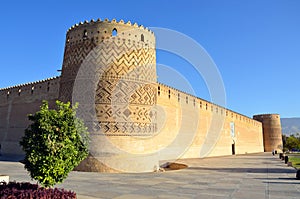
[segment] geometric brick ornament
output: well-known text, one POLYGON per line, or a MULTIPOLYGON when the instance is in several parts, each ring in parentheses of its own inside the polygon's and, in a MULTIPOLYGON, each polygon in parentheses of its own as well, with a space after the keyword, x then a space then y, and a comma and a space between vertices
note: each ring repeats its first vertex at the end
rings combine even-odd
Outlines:
POLYGON ((111 136, 129 136, 127 135, 142 136, 153 135, 156 131, 156 112, 154 108, 157 100, 156 74, 155 38, 153 33, 147 29, 128 23, 105 20, 87 23, 83 23, 74 27, 68 31, 67 35, 63 66, 60 89, 60 99, 64 101, 72 101, 72 95, 74 91, 74 81, 81 81, 81 83, 77 83, 76 89, 80 89, 81 94, 76 96, 76 101, 85 109, 79 109, 82 115, 85 115, 85 122, 92 124, 98 123, 101 133, 111 136), (88 68, 80 71, 80 67, 88 68), (88 117, 93 113, 96 117, 88 117), (91 88, 86 87, 90 84, 91 88))

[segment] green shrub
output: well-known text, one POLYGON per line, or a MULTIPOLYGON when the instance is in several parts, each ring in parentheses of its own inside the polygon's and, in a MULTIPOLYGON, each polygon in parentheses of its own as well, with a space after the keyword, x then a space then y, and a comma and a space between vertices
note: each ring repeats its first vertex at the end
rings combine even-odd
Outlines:
POLYGON ((67 177, 68 173, 76 167, 81 161, 87 157, 88 153, 88 134, 87 129, 79 118, 76 117, 76 106, 72 108, 69 102, 67 103, 56 101, 57 110, 50 110, 47 101, 43 101, 41 109, 33 115, 29 115, 28 118, 33 122, 25 131, 25 135, 20 142, 20 144, 25 152, 25 167, 30 174, 31 178, 35 179, 45 187, 49 187, 62 182, 67 177))

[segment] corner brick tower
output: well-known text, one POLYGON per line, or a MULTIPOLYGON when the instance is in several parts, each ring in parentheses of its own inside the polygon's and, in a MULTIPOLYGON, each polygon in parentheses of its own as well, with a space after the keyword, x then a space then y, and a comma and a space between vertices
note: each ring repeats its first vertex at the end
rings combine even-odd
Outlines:
MULTIPOLYGON (((144 149, 139 149, 139 143, 142 137, 152 136, 156 131, 156 112, 153 108, 157 101, 156 80, 157 82, 156 69, 155 37, 153 32, 142 26, 128 22, 114 20, 110 21, 106 19, 102 22, 99 18, 97 21, 84 22, 71 27, 67 32, 66 39, 62 72, 60 83, 59 99, 63 101, 79 102, 79 107, 78 112, 83 118, 92 136, 91 141, 90 157, 80 165, 80 170, 93 171, 106 171, 105 165, 96 166, 96 162, 88 162, 100 159, 101 165, 103 154, 108 155, 105 159, 110 158, 127 157, 133 153, 137 154, 144 153, 144 149), (115 146, 119 151, 111 151, 115 146), (110 143, 103 143, 108 139, 110 143), (78 97, 73 98, 76 92, 78 97)), ((139 164, 137 158, 134 158, 136 162, 129 171, 133 170, 152 171, 155 166, 159 163, 148 163, 143 160, 139 164), (137 167, 143 167, 143 165, 150 168, 134 168, 137 167)), ((121 160, 113 164, 121 165, 123 161, 125 168, 126 160, 121 160)), ((122 166, 119 168, 111 168, 117 170, 123 170, 122 166)), ((108 167, 114 167, 116 166, 106 165, 108 167)), ((128 160, 133 158, 129 156, 128 160)))
POLYGON ((264 152, 272 152, 273 150, 282 151, 283 144, 282 141, 282 133, 281 128, 280 115, 278 114, 262 114, 260 115, 254 115, 253 118, 254 119, 258 121, 262 122, 263 130, 264 152))

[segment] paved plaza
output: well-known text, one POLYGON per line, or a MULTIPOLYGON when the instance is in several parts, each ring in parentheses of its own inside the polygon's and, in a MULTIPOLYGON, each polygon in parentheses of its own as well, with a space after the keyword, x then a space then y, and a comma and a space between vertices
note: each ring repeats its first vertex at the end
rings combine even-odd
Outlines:
MULTIPOLYGON (((279 159, 277 155, 273 156, 269 153, 261 153, 259 154, 250 154, 244 155, 185 160, 180 162, 190 165, 189 168, 180 170, 155 173, 147 173, 131 174, 127 173, 119 174, 78 172, 71 172, 63 184, 58 185, 57 187, 62 187, 66 189, 75 191, 79 199, 107 198, 122 199, 127 199, 136 198, 140 199, 153 198, 188 198, 221 199, 231 198, 246 199, 300 199, 300 181, 295 179, 296 171, 294 168, 286 166, 283 161, 279 159)), ((21 163, 7 160, 5 161, 0 161, 0 174, 4 174, 9 175, 11 181, 30 181, 30 178, 21 163)), ((6 157, 0 157, 2 160, 6 157)))

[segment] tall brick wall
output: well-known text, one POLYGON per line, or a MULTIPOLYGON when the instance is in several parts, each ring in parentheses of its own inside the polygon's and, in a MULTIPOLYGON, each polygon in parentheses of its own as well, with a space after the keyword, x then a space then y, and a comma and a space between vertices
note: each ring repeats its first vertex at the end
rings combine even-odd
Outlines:
POLYGON ((24 134, 24 130, 29 126, 30 122, 27 118, 27 114, 32 114, 39 110, 42 100, 48 100, 50 107, 54 105, 56 99, 58 99, 59 82, 60 78, 58 77, 37 82, 29 83, 8 88, 0 89, 0 136, 1 150, 2 154, 12 154, 19 155, 24 154, 19 144, 20 139, 24 134))
POLYGON ((202 99, 193 96, 162 84, 158 84, 158 98, 157 102, 158 110, 158 128, 164 141, 159 142, 162 149, 166 146, 167 150, 163 153, 160 153, 160 159, 170 159, 174 158, 174 152, 177 152, 178 157, 185 158, 193 158, 226 155, 232 155, 232 146, 234 143, 234 150, 235 154, 255 153, 264 151, 263 144, 262 123, 240 114, 211 103, 202 99))

